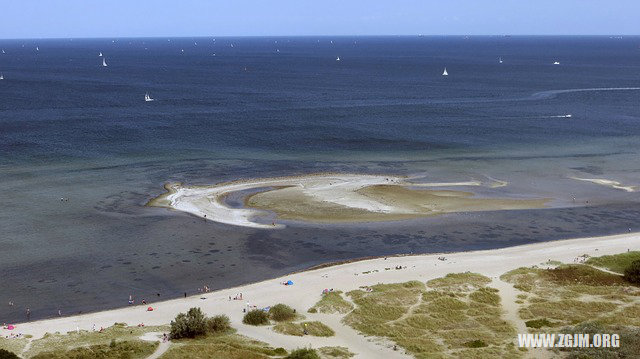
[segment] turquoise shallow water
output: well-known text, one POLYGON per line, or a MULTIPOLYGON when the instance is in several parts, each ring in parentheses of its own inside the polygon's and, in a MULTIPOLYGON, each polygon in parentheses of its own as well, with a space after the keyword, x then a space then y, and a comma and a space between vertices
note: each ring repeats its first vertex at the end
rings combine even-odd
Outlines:
POLYGON ((124 305, 129 295, 168 298, 207 284, 213 289, 262 279, 326 261, 395 253, 467 250, 637 229, 639 195, 576 181, 568 177, 605 178, 640 186, 640 90, 640 38, 574 37, 362 37, 342 38, 248 38, 43 40, 1 40, 0 71, 6 79, 0 82, 0 182, 4 188, 0 213, 0 287, 0 302, 15 301, 15 308, 0 307, 0 322, 19 320, 28 305, 36 318, 54 315, 59 307, 65 313, 124 305), (553 197, 550 210, 460 214, 408 222, 323 226, 293 223, 284 231, 263 231, 202 222, 184 214, 142 206, 161 191, 165 181, 206 184, 241 178, 291 175, 323 171, 385 173, 416 176, 426 181, 506 180, 509 187, 479 190, 478 196, 553 197), (99 51, 104 53, 109 67, 100 67, 99 51), (147 91, 157 100, 151 103, 142 101, 147 91), (450 76, 440 76, 445 65, 450 76))

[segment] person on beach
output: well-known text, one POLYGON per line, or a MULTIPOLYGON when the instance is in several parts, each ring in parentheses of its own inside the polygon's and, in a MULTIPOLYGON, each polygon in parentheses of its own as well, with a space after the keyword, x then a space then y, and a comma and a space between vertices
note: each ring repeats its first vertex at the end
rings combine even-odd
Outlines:
POLYGON ((31 321, 30 320, 31 313, 30 308, 26 308, 26 313, 27 321, 31 321))

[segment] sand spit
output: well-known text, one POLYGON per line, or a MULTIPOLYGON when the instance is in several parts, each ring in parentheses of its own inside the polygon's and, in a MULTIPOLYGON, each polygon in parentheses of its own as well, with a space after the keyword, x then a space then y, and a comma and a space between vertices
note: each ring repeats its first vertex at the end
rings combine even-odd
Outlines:
POLYGON ((318 222, 352 222, 400 220, 452 212, 542 208, 547 200, 543 199, 472 198, 474 193, 442 189, 453 187, 483 186, 493 188, 505 186, 506 182, 494 180, 485 183, 478 181, 428 183, 412 182, 410 178, 384 175, 340 174, 311 174, 313 175, 273 178, 266 178, 224 183, 208 186, 185 186, 179 183, 165 185, 166 193, 150 201, 147 205, 169 208, 193 214, 206 219, 227 224, 256 228, 283 228, 283 225, 264 217, 272 212, 282 219, 318 222), (245 198, 245 208, 234 208, 225 203, 225 199, 230 193, 247 190, 259 190, 245 198), (443 188, 439 190, 421 190, 420 187, 443 188))
POLYGON ((572 179, 582 181, 589 182, 600 185, 609 187, 615 189, 622 190, 628 192, 637 192, 637 186, 627 186, 623 185, 619 182, 614 180, 604 179, 579 178, 577 177, 569 177, 572 179))

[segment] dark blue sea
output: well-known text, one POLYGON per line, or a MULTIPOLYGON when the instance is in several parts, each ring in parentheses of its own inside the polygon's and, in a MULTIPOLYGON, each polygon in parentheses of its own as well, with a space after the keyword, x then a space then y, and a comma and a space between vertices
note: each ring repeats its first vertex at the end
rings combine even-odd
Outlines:
POLYGON ((149 300, 174 298, 206 285, 215 289, 261 280, 326 262, 378 255, 456 251, 509 246, 527 243, 640 230, 640 194, 576 180, 571 177, 614 180, 625 186, 640 186, 640 37, 415 37, 143 38, 27 40, 0 40, 0 137, 0 322, 23 321, 26 306, 32 310, 32 319, 125 306, 130 294, 149 300), (430 181, 504 180, 510 185, 485 193, 492 196, 552 199, 548 209, 465 213, 409 221, 333 225, 290 222, 284 230, 262 230, 205 222, 187 214, 144 205, 163 191, 163 183, 208 184, 239 179, 312 173, 325 171, 419 176, 430 181), (144 102, 146 92, 157 101, 144 102), (101 51, 108 66, 102 67, 101 51))

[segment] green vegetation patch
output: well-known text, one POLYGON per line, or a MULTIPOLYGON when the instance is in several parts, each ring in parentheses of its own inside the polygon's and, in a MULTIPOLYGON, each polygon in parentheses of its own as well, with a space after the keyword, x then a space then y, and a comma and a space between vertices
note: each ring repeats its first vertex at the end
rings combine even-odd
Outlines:
POLYGON ((272 348, 268 344, 258 341, 233 333, 225 333, 223 334, 210 334, 192 339, 181 339, 173 342, 171 347, 162 357, 162 359, 181 359, 185 358, 202 359, 265 359, 275 357, 281 357, 287 354, 286 350, 282 348, 272 348))
POLYGON ((243 318, 243 323, 245 324, 257 326, 260 325, 269 325, 269 315, 266 311, 259 309, 255 309, 246 313, 243 318))
POLYGON ((635 260, 640 260, 640 251, 632 251, 630 252, 623 253, 612 255, 608 255, 597 257, 590 257, 585 263, 594 266, 605 268, 616 273, 623 274, 625 269, 635 260))
MULTIPOLYGON (((519 296, 519 315, 531 331, 545 331, 541 328, 574 325, 597 320, 606 325, 612 326, 616 324, 640 326, 640 288, 631 284, 621 276, 600 270, 589 265, 577 264, 563 265, 552 269, 520 268, 506 273, 500 278, 513 284, 515 288, 528 292, 526 297, 519 296)), ((608 263, 614 262, 613 258, 622 258, 615 256, 604 256, 604 261, 608 263)))
POLYGON ((31 357, 43 352, 65 352, 78 347, 89 347, 95 345, 109 345, 114 338, 118 342, 133 341, 137 341, 139 337, 149 332, 169 332, 169 326, 143 326, 145 327, 134 326, 130 327, 123 323, 117 323, 112 326, 101 331, 86 331, 82 330, 79 332, 73 331, 66 334, 57 333, 53 334, 47 333, 41 338, 33 341, 32 344, 25 357, 31 357))
POLYGON ((574 326, 562 328, 561 332, 571 334, 588 334, 591 339, 594 334, 609 333, 616 333, 620 335, 620 344, 619 348, 569 348, 555 349, 556 353, 563 353, 565 357, 572 359, 579 359, 583 358, 598 359, 629 358, 637 358, 640 351, 640 329, 636 327, 606 326, 597 322, 588 322, 574 326))
POLYGON ((334 346, 332 347, 322 347, 317 349, 317 351, 322 359, 347 359, 356 355, 351 352, 345 347, 334 346))
POLYGON ((119 342, 114 340, 109 344, 103 344, 93 345, 86 347, 79 347, 68 350, 59 350, 42 352, 32 357, 32 359, 124 359, 122 358, 131 359, 146 358, 155 351, 159 344, 158 342, 151 342, 139 340, 129 341, 125 341, 119 342))
POLYGON ((273 330, 280 333, 288 335, 301 336, 305 335, 305 329, 307 335, 322 337, 329 337, 335 335, 335 332, 329 327, 318 321, 311 321, 307 322, 302 322, 298 323, 288 322, 281 322, 277 324, 273 327, 273 330))
POLYGON ((297 349, 293 351, 287 356, 286 355, 285 359, 321 359, 320 355, 318 353, 315 349, 307 348, 300 348, 302 349, 297 349))
POLYGON ((327 313, 331 314, 336 313, 345 314, 349 312, 353 309, 353 305, 344 299, 341 291, 335 291, 331 292, 323 293, 321 300, 308 310, 309 313, 314 313, 318 312, 323 313, 327 313))
POLYGON ((0 349, 3 349, 12 353, 21 353, 23 349, 24 349, 28 342, 28 338, 15 338, 11 339, 0 337, 0 349))
POLYGON ((508 322, 503 319, 500 298, 496 289, 486 287, 492 280, 481 275, 473 273, 456 273, 432 280, 425 284, 415 281, 396 284, 382 284, 371 287, 371 291, 356 290, 348 293, 357 307, 345 317, 344 322, 364 334, 388 338, 404 349, 418 358, 426 358, 452 356, 457 357, 519 357, 521 354, 512 344, 516 329, 508 322))
POLYGON ((270 308, 268 314, 271 319, 277 321, 290 321, 296 319, 296 314, 294 310, 290 307, 284 304, 276 304, 270 308))

